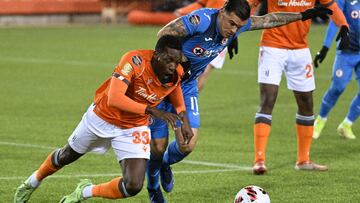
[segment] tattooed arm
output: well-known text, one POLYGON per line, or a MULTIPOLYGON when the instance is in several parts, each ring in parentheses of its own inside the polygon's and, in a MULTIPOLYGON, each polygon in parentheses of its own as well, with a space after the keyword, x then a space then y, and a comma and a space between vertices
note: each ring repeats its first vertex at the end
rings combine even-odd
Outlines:
POLYGON ((302 20, 302 16, 303 17, 301 13, 291 12, 277 12, 273 13, 270 13, 263 16, 254 16, 250 17, 251 19, 251 24, 249 30, 254 30, 270 28, 277 27, 288 24, 295 21, 302 20))
POLYGON ((158 37, 159 38, 165 35, 170 35, 182 38, 187 36, 188 34, 188 33, 182 19, 181 18, 177 18, 166 25, 159 31, 157 35, 158 37))

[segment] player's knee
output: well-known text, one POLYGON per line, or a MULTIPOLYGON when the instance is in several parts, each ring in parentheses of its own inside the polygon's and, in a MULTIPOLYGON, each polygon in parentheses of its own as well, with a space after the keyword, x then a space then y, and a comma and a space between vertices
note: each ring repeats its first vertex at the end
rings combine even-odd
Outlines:
POLYGON ((80 154, 73 150, 69 145, 65 145, 64 147, 59 149, 54 152, 52 157, 54 163, 57 163, 57 165, 62 167, 63 166, 67 165, 75 161, 83 155, 84 154, 80 154))
POLYGON ((141 180, 137 178, 133 178, 129 180, 128 180, 125 182, 124 183, 125 189, 128 195, 130 196, 134 196, 138 194, 141 190, 143 186, 143 180, 141 180))
POLYGON ((157 157, 162 157, 162 156, 166 150, 167 148, 167 142, 162 142, 164 141, 160 142, 155 140, 154 141, 151 145, 151 152, 152 156, 157 157))

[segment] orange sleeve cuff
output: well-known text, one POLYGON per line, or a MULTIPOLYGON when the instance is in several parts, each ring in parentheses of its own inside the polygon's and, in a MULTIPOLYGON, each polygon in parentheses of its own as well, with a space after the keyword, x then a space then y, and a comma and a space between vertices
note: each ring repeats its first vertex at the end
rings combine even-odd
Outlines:
POLYGON ((179 84, 176 89, 169 95, 169 99, 171 103, 175 109, 178 114, 184 111, 186 111, 186 109, 182 92, 181 87, 179 84))
POLYGON ((110 87, 108 93, 108 100, 107 102, 108 106, 116 108, 123 111, 140 114, 145 114, 145 110, 147 106, 147 105, 139 103, 126 96, 125 93, 128 87, 128 86, 125 82, 118 79, 119 78, 112 77, 110 84, 110 87))
POLYGON ((337 5, 338 4, 334 3, 332 4, 331 4, 328 8, 332 10, 333 11, 333 15, 331 15, 331 18, 338 27, 340 27, 344 25, 348 27, 349 27, 349 26, 343 13, 337 5))

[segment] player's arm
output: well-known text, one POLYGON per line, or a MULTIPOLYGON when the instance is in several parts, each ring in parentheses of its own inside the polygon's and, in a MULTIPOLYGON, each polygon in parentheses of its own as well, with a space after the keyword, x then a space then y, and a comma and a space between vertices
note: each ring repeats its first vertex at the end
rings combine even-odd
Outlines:
POLYGON ((181 133, 177 133, 178 136, 179 134, 183 137, 184 141, 184 143, 188 144, 193 136, 193 133, 188 120, 186 112, 186 109, 182 92, 181 87, 179 84, 176 89, 168 96, 169 98, 170 103, 172 104, 180 118, 181 124, 181 133))
POLYGON ((334 0, 329 2, 329 3, 325 0, 321 1, 320 0, 321 5, 325 6, 333 11, 334 15, 331 16, 332 21, 340 28, 340 30, 337 36, 336 41, 340 41, 338 47, 339 50, 342 50, 348 48, 350 41, 349 30, 349 26, 344 15, 342 11, 344 8, 345 4, 345 0, 337 0, 337 4, 334 0), (326 3, 328 4, 324 4, 325 3, 326 3))
POLYGON ((263 16, 254 16, 250 17, 251 23, 249 30, 267 29, 268 28, 278 27, 284 25, 289 24, 289 23, 301 20, 303 21, 311 19, 314 17, 319 16, 324 17, 332 14, 332 11, 326 8, 320 7, 316 7, 314 8, 308 9, 303 12, 279 12, 269 13, 263 16))
POLYGON ((159 31, 157 35, 158 37, 159 38, 165 35, 170 35, 175 36, 181 38, 186 37, 188 34, 186 27, 182 19, 183 18, 177 18, 170 22, 166 25, 159 31))

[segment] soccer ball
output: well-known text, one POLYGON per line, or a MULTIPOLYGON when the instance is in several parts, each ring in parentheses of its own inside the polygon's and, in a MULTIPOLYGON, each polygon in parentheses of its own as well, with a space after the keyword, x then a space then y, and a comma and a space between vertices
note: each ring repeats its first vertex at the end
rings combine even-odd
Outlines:
POLYGON ((269 196, 265 190, 258 186, 251 185, 243 188, 237 193, 235 198, 234 203, 270 203, 270 199, 269 196))

